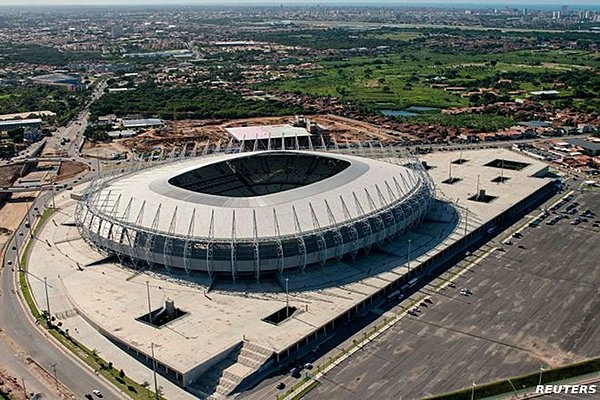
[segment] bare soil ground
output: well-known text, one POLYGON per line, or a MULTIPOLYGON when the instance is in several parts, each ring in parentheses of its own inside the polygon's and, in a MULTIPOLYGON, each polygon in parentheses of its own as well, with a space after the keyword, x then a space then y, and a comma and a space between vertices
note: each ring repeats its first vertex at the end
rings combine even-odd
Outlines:
POLYGON ((60 181, 72 178, 75 176, 88 169, 88 166, 82 163, 69 161, 65 161, 61 163, 56 180, 60 181))
POLYGON ((24 400, 28 398, 24 392, 22 387, 17 378, 11 375, 6 371, 0 369, 0 394, 8 395, 11 400, 24 400))
MULTIPOLYGON (((85 155, 103 157, 100 153, 129 151, 144 152, 150 152, 161 148, 168 152, 175 147, 179 148, 187 144, 190 149, 197 143, 202 147, 209 141, 215 145, 220 141, 222 146, 226 146, 230 139, 225 129, 231 127, 265 125, 292 124, 295 120, 295 116, 285 116, 281 117, 269 117, 226 120, 194 120, 172 121, 166 128, 150 129, 135 137, 115 140, 110 143, 86 143, 84 150, 85 155)), ((390 135, 384 127, 365 122, 339 116, 329 114, 323 115, 308 116, 309 120, 317 122, 326 141, 330 143, 334 140, 342 144, 347 142, 352 143, 376 140, 386 143, 399 140, 397 136, 390 135)))
POLYGON ((0 187, 5 187, 12 186, 12 183, 18 178, 20 171, 22 167, 21 165, 15 165, 11 166, 0 166, 0 187))
POLYGON ((17 227, 23 219, 31 202, 32 202, 34 193, 14 193, 9 200, 0 205, 0 249, 4 244, 10 235, 17 227))
POLYGON ((130 152, 128 147, 123 146, 122 141, 124 139, 121 139, 106 143, 96 142, 91 142, 86 140, 82 149, 82 155, 87 157, 105 159, 109 159, 113 153, 117 153, 117 154, 130 152))

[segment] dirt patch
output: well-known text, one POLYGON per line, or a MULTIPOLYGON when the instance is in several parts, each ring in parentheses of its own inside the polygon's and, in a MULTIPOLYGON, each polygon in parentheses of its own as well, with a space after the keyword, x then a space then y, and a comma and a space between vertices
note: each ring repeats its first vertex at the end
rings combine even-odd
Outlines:
POLYGON ((35 199, 31 195, 31 193, 14 193, 11 197, 0 209, 0 245, 5 241, 7 236, 15 230, 21 222, 25 216, 30 203, 35 199))
POLYGON ((82 154, 87 157, 103 159, 111 159, 116 157, 114 156, 129 152, 129 148, 122 145, 122 139, 106 143, 102 142, 93 142, 86 140, 82 149, 82 154))
POLYGON ((66 180, 72 178, 81 173, 89 169, 88 165, 78 162, 70 161, 66 161, 61 163, 56 180, 59 181, 66 180))
MULTIPOLYGON (((220 142, 222 147, 227 146, 231 139, 225 129, 231 127, 266 125, 293 124, 296 116, 284 116, 282 117, 269 117, 226 120, 188 120, 167 122, 166 127, 147 130, 135 137, 115 140, 108 145, 115 148, 120 146, 128 151, 147 153, 162 149, 167 153, 174 148, 181 148, 185 145, 190 150, 198 144, 200 152, 209 141, 213 146, 220 142)), ((398 137, 387 132, 388 127, 344 117, 328 114, 306 117, 311 121, 317 123, 320 129, 320 133, 327 144, 332 144, 334 139, 339 144, 363 142, 376 140, 385 143, 397 141, 398 137)), ((86 153, 93 156, 94 152, 100 152, 101 147, 107 144, 90 144, 86 153)), ((320 145, 319 137, 313 137, 313 143, 320 145)), ((236 140, 233 145, 237 145, 236 140)))
POLYGON ((558 346, 549 343, 541 338, 532 337, 526 339, 524 342, 524 347, 529 348, 532 353, 538 358, 544 361, 549 367, 555 368, 567 364, 572 363, 578 360, 577 355, 563 350, 558 346))
POLYGON ((0 166, 0 187, 7 187, 12 186, 13 182, 17 180, 20 174, 22 167, 21 165, 15 165, 11 166, 0 166))
POLYGON ((7 372, 0 369, 0 393, 7 395, 10 399, 19 400, 23 400, 29 397, 24 393, 23 388, 21 384, 17 378, 11 375, 7 372))

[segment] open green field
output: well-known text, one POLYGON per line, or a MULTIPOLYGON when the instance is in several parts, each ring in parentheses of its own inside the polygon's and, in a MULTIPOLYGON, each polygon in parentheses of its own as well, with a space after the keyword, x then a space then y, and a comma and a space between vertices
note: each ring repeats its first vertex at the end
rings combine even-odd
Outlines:
MULTIPOLYGON (((455 54, 434 52, 428 49, 415 50, 407 49, 392 55, 369 57, 356 57, 337 61, 321 60, 320 65, 324 68, 299 75, 292 74, 282 80, 266 84, 264 88, 311 95, 340 97, 366 105, 374 109, 390 108, 399 109, 411 106, 423 106, 444 108, 470 105, 469 98, 438 88, 430 87, 436 83, 463 87, 469 90, 476 90, 480 87, 493 87, 497 92, 506 94, 511 91, 520 90, 528 91, 553 88, 555 83, 577 78, 577 82, 567 82, 565 87, 560 89, 562 98, 575 95, 574 84, 596 94, 600 80, 594 72, 600 68, 600 54, 591 52, 547 50, 517 51, 499 54, 455 54), (498 79, 510 79, 513 83, 498 87, 498 79)), ((587 105, 594 104, 593 98, 599 96, 589 96, 591 100, 581 103, 587 105)))

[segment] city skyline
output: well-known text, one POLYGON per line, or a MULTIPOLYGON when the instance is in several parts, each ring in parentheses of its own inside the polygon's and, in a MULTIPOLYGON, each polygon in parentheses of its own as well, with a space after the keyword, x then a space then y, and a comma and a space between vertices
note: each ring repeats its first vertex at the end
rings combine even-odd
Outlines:
POLYGON ((578 7, 585 6, 597 7, 597 3, 589 0, 572 1, 567 3, 561 0, 531 0, 523 2, 517 0, 501 1, 485 1, 474 4, 466 1, 440 0, 425 3, 414 0, 407 0, 400 2, 389 0, 360 0, 356 1, 348 0, 340 2, 333 0, 305 0, 298 2, 287 0, 262 0, 258 2, 249 0, 236 0, 221 2, 213 0, 178 0, 166 5, 160 0, 133 0, 125 4, 118 0, 105 0, 97 1, 92 4, 82 0, 28 0, 16 1, 10 0, 0 5, 0 7, 5 6, 118 6, 140 6, 147 5, 176 6, 185 5, 214 6, 277 5, 300 6, 312 5, 337 6, 393 6, 397 7, 408 6, 439 7, 447 6, 451 7, 480 8, 485 6, 494 7, 549 7, 566 5, 578 7))

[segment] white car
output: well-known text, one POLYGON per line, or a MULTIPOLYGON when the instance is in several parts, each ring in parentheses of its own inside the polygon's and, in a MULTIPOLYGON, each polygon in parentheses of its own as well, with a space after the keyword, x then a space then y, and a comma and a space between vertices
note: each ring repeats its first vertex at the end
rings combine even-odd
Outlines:
POLYGON ((101 391, 96 389, 97 390, 93 390, 92 393, 98 397, 103 397, 102 393, 101 391))

